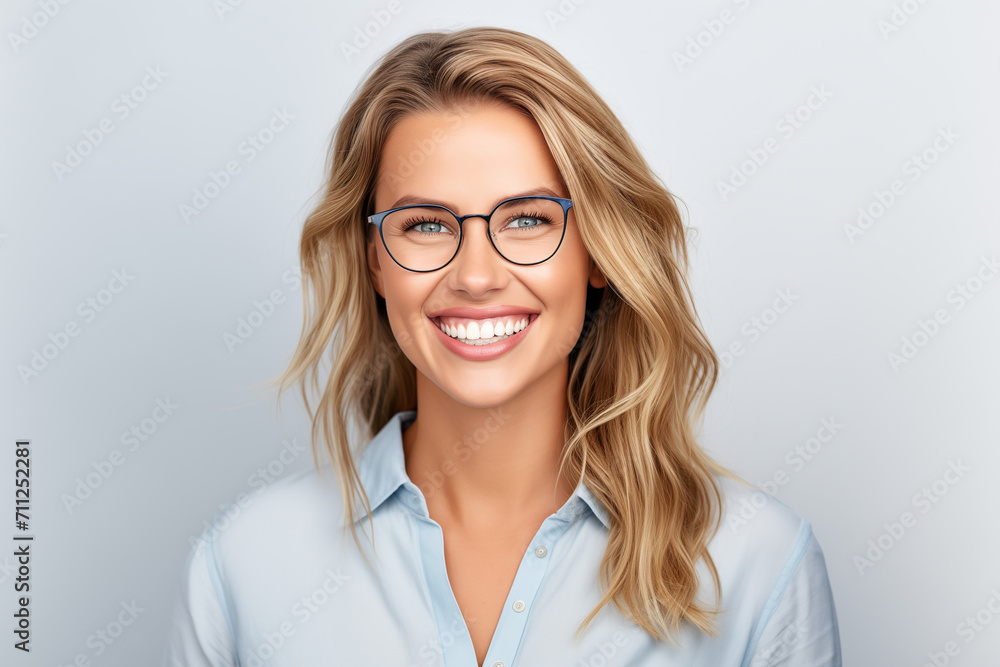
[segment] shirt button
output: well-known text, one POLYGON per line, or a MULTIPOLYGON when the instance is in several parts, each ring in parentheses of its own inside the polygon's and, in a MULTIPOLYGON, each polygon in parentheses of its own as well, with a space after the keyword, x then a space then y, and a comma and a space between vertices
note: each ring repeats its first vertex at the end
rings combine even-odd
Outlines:
POLYGON ((512 606, 515 612, 522 612, 525 608, 525 603, 521 600, 516 600, 512 606))
POLYGON ((544 557, 547 553, 547 550, 545 546, 538 546, 535 550, 535 552, 536 556, 540 558, 544 557))
POLYGON ((493 663, 492 667, 504 667, 504 663, 501 661, 497 661, 493 663))

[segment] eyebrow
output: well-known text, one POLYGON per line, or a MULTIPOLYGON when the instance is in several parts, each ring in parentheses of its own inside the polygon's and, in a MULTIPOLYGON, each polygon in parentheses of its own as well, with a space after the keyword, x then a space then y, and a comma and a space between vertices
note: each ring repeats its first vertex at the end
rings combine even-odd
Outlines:
MULTIPOLYGON (((388 208, 393 209, 410 205, 436 205, 443 206, 455 212, 456 208, 452 203, 411 195, 404 195, 388 208)), ((497 199, 489 206, 490 211, 503 201, 517 197, 536 196, 538 195, 556 197, 561 196, 546 187, 540 187, 519 193, 503 196, 497 199)))

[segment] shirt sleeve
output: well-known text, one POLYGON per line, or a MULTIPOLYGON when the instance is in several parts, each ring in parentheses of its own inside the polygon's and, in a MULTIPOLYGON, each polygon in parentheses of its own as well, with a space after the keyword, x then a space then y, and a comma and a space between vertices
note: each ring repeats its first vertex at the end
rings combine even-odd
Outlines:
POLYGON ((214 546, 208 536, 203 535, 188 556, 179 596, 175 604, 172 622, 162 663, 162 667, 237 667, 231 620, 224 602, 225 596, 214 555, 214 546))
POLYGON ((748 667, 842 667, 841 650, 836 610, 823 553, 808 523, 804 523, 796 544, 763 610, 758 629, 759 637, 744 665, 748 667))

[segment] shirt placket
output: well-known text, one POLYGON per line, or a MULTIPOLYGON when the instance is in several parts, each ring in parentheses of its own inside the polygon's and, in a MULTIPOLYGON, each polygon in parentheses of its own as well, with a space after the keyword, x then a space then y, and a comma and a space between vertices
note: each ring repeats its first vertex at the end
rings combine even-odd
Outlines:
MULTIPOLYGON (((555 545, 572 523, 564 516, 553 514, 545 519, 523 555, 483 663, 483 667, 512 667, 536 595, 547 570, 555 545)), ((411 494, 408 503, 416 512, 420 555, 438 630, 445 667, 478 667, 473 644, 447 575, 444 551, 443 531, 440 525, 424 513, 420 499, 411 494), (463 631, 457 634, 452 631, 459 620, 463 631)))
POLYGON ((512 667, 536 596, 549 565, 555 545, 569 527, 569 522, 553 515, 546 518, 531 542, 523 557, 507 598, 484 661, 484 667, 512 667))

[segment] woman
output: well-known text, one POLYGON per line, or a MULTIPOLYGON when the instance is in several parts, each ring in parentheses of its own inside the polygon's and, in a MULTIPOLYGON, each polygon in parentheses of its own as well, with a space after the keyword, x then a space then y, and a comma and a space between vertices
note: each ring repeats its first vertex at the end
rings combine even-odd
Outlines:
POLYGON ((284 479, 252 499, 224 529, 206 536, 192 552, 166 660, 173 665, 712 665, 841 665, 836 613, 822 552, 807 522, 775 499, 756 493, 706 455, 695 441, 694 430, 717 376, 717 359, 699 324, 687 284, 684 228, 673 197, 655 177, 619 121, 580 74, 548 45, 526 34, 491 27, 411 36, 385 56, 356 93, 332 141, 323 200, 305 222, 301 248, 307 314, 302 337, 279 389, 299 380, 323 391, 312 416, 314 443, 323 441, 333 467, 284 479), (331 368, 319 370, 329 345, 331 368))

